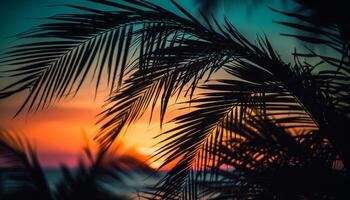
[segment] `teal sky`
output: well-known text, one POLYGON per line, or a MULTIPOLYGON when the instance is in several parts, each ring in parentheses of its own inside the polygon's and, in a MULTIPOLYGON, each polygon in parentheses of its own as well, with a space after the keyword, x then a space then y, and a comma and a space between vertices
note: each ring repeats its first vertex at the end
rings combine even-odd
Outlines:
MULTIPOLYGON (((281 2, 277 0, 273 1, 267 1, 259 6, 256 6, 251 3, 236 3, 231 5, 223 4, 219 6, 215 14, 219 21, 223 19, 223 16, 227 16, 234 25, 246 36, 253 41, 257 34, 266 34, 278 50, 282 57, 289 57, 291 52, 297 44, 294 40, 281 36, 280 33, 286 31, 286 28, 274 23, 273 20, 282 20, 281 15, 273 12, 268 8, 268 6, 279 9, 286 9, 279 3, 272 3, 275 2, 281 2), (283 40, 283 43, 277 42, 283 40)), ((0 33, 0 52, 16 42, 16 38, 8 38, 11 36, 29 29, 43 21, 36 18, 45 17, 60 13, 65 13, 70 12, 70 10, 61 6, 50 7, 50 5, 66 4, 87 5, 92 3, 82 0, 2 0, 0 8, 0 27, 2 27, 0 33)), ((192 13, 198 13, 198 5, 190 0, 177 0, 178 3, 183 6, 192 13)), ((170 9, 175 9, 168 0, 152 0, 152 2, 170 9)))

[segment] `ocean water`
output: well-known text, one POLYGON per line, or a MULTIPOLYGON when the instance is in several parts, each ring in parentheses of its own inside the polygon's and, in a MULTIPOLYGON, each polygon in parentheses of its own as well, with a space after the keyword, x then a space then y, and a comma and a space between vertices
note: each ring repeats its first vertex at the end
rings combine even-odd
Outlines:
MULTIPOLYGON (((128 194, 136 192, 146 188, 154 186, 166 172, 158 172, 154 174, 150 175, 151 174, 146 174, 130 170, 126 173, 128 174, 123 176, 123 183, 119 183, 115 182, 106 184, 105 186, 109 188, 111 191, 115 191, 119 194, 128 194)), ((56 184, 60 182, 62 179, 62 173, 60 169, 46 169, 45 172, 46 179, 47 179, 51 188, 54 188, 56 184)), ((74 173, 74 170, 71 171, 74 173)))
MULTIPOLYGON (((104 187, 109 190, 109 191, 118 195, 128 196, 131 197, 135 197, 134 200, 138 196, 138 192, 145 191, 149 188, 153 186, 159 181, 161 177, 165 175, 165 172, 159 172, 153 175, 146 174, 130 170, 126 173, 128 174, 123 176, 122 182, 114 181, 110 181, 102 182, 104 187)), ((44 171, 46 179, 50 187, 54 191, 57 184, 61 184, 63 179, 62 171, 59 169, 45 169, 44 171)), ((0 180, 3 178, 5 179, 2 182, 0 181, 0 197, 1 195, 1 188, 2 183, 5 184, 10 184, 6 177, 9 173, 5 170, 0 170, 0 180)), ((71 168, 71 171, 74 175, 75 170, 71 168)))

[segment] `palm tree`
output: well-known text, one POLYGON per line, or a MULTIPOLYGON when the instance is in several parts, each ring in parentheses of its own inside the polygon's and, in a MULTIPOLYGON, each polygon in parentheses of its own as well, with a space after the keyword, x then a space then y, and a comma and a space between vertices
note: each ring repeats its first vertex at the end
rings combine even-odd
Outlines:
POLYGON ((329 142, 322 140, 319 132, 307 131, 299 132, 293 136, 285 132, 281 127, 267 121, 256 116, 249 116, 249 128, 245 126, 239 131, 245 131, 255 138, 245 141, 238 137, 239 142, 227 140, 222 144, 217 144, 221 155, 214 154, 209 147, 209 152, 204 151, 208 156, 209 161, 202 173, 198 173, 193 179, 201 190, 196 194, 200 197, 207 199, 344 199, 347 195, 346 189, 349 185, 346 179, 346 173, 340 165, 336 162, 337 156, 335 149, 329 142), (250 125, 253 124, 254 130, 250 125))
MULTIPOLYGON (((350 75, 348 58, 349 22, 344 14, 346 10, 340 0, 330 3, 323 1, 317 7, 300 0, 295 2, 312 15, 276 11, 303 22, 278 22, 308 34, 287 34, 305 42, 329 47, 333 53, 329 56, 320 55, 311 49, 308 53, 294 53, 295 63, 287 63, 282 60, 272 46, 267 37, 260 37, 253 43, 244 37, 226 18, 221 25, 215 18, 209 18, 203 14, 201 20, 195 17, 174 1, 170 1, 181 12, 177 14, 150 2, 141 0, 125 0, 121 3, 113 1, 91 0, 89 1, 109 8, 105 10, 82 6, 68 5, 77 10, 79 14, 66 14, 50 17, 51 22, 40 25, 25 33, 17 36, 25 41, 6 52, 2 60, 5 76, 14 77, 13 82, 0 90, 0 97, 4 98, 25 90, 30 90, 27 97, 17 114, 26 109, 30 112, 42 109, 63 98, 77 93, 87 78, 89 73, 93 74, 97 89, 101 83, 102 77, 106 79, 110 88, 108 106, 102 113, 99 121, 102 125, 97 139, 106 150, 119 134, 144 114, 147 109, 153 110, 160 101, 160 121, 162 125, 170 98, 185 95, 191 99, 186 104, 195 109, 172 120, 178 126, 161 134, 167 138, 160 142, 160 149, 155 154, 155 158, 166 158, 161 168, 176 161, 176 164, 158 184, 151 198, 174 199, 197 199, 197 174, 206 173, 208 166, 213 174, 221 172, 220 162, 235 154, 233 147, 238 146, 244 155, 249 154, 251 148, 263 151, 269 143, 275 141, 276 145, 266 152, 272 160, 276 158, 279 162, 258 167, 256 172, 260 175, 281 164, 281 170, 290 169, 291 160, 289 156, 276 157, 281 148, 289 152, 304 145, 298 138, 309 135, 316 136, 306 150, 312 150, 311 145, 326 143, 322 150, 326 150, 331 145, 329 161, 325 162, 325 169, 335 171, 329 164, 340 160, 346 170, 350 168, 350 149, 347 143, 349 137, 344 126, 350 123, 349 112, 349 94, 350 75), (325 7, 340 8, 342 12, 333 12, 329 21, 320 24, 319 15, 325 7), (229 78, 216 80, 213 85, 212 75, 219 71, 227 73, 229 78), (290 137, 296 130, 300 131, 298 137, 290 137), (204 89, 201 94, 197 94, 196 88, 204 89), (259 139, 262 133, 267 138, 259 139), (309 61, 301 62, 301 58, 309 61), (265 122, 262 126, 259 121, 265 122)), ((250 169, 256 161, 244 156, 242 161, 228 165, 240 166, 244 169, 250 169)), ((296 158, 301 160, 299 167, 304 170, 306 163, 315 161, 309 157, 299 156, 301 151, 297 150, 296 158)), ((244 170, 243 177, 247 177, 252 170, 244 170)), ((258 189, 257 193, 261 194, 267 190, 258 189)), ((240 190, 248 195, 251 190, 240 190)), ((348 177, 347 170, 344 177, 348 177)))
POLYGON ((90 148, 84 148, 85 156, 80 158, 78 167, 74 171, 63 165, 61 168, 62 178, 55 186, 50 186, 40 163, 36 152, 25 138, 13 133, 2 130, 0 132, 0 175, 0 188, 2 188, 0 195, 3 200, 21 200, 29 198, 43 200, 69 200, 82 199, 97 200, 101 199, 106 200, 115 200, 130 199, 125 193, 121 194, 115 191, 111 191, 111 188, 120 187, 127 187, 125 181, 126 178, 130 179, 134 177, 129 172, 132 170, 139 173, 148 174, 154 173, 154 171, 142 162, 133 157, 126 155, 117 155, 109 151, 99 150, 95 157, 90 148))
POLYGON ((51 199, 52 195, 50 191, 49 185, 45 177, 43 169, 40 164, 35 152, 31 145, 25 140, 17 135, 12 134, 9 132, 2 130, 0 132, 0 165, 3 176, 0 182, 3 192, 1 195, 3 199, 10 200, 24 199, 30 197, 41 200, 51 199))

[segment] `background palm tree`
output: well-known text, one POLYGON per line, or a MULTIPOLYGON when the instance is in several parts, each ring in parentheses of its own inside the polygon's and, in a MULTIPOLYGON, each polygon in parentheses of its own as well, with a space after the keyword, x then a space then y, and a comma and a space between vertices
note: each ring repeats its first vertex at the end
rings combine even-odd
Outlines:
POLYGON ((36 199, 44 200, 51 199, 52 195, 50 191, 49 185, 45 177, 43 169, 40 164, 35 152, 30 144, 25 140, 19 136, 3 130, 0 131, 0 163, 2 178, 1 176, 0 184, 2 189, 1 198, 10 200, 25 199, 29 197, 29 196, 36 199))
POLYGON ((79 164, 77 169, 71 169, 63 165, 61 168, 62 177, 60 181, 52 186, 49 184, 38 158, 37 154, 28 141, 24 138, 16 134, 1 130, 0 135, 0 188, 2 189, 0 193, 1 199, 8 200, 38 199, 47 200, 66 200, 85 199, 96 200, 100 199, 107 200, 114 200, 131 199, 124 193, 121 194, 116 191, 117 187, 127 187, 124 180, 134 178, 130 172, 148 174, 154 174, 154 171, 142 162, 133 157, 125 155, 117 155, 114 153, 100 150, 95 156, 89 147, 84 148, 84 156, 79 159, 79 164))
MULTIPOLYGON (((291 22, 278 22, 308 34, 288 34, 305 42, 327 46, 333 53, 329 56, 320 55, 311 49, 306 53, 294 53, 294 63, 285 63, 279 56, 266 37, 260 37, 253 43, 246 39, 226 18, 221 25, 216 19, 202 15, 202 20, 195 17, 174 1, 171 1, 180 13, 175 13, 149 2, 140 0, 126 0, 121 3, 114 1, 90 0, 95 3, 108 7, 108 10, 70 5, 80 14, 67 14, 50 17, 51 21, 17 36, 27 42, 10 49, 4 56, 1 63, 8 69, 4 75, 17 78, 0 92, 0 97, 4 98, 28 89, 30 93, 18 113, 24 109, 35 112, 67 96, 76 94, 91 72, 98 88, 102 77, 106 78, 111 90, 107 108, 101 114, 101 130, 96 138, 106 150, 120 133, 142 116, 147 109, 153 110, 160 100, 160 121, 162 125, 170 97, 177 98, 181 95, 190 96, 188 103, 194 110, 175 118, 176 127, 163 133, 166 138, 159 143, 161 147, 154 157, 166 159, 161 168, 176 161, 175 167, 161 180, 151 198, 172 199, 197 199, 197 182, 194 178, 198 172, 205 173, 208 167, 212 168, 211 173, 222 171, 220 162, 235 154, 235 150, 227 147, 237 145, 244 155, 241 161, 230 165, 243 167, 243 177, 268 177, 271 172, 278 171, 285 175, 285 170, 305 174, 317 160, 312 154, 304 157, 302 152, 314 151, 310 146, 323 144, 328 156, 320 172, 337 170, 329 163, 341 162, 345 171, 340 176, 346 180, 344 184, 348 184, 347 171, 350 166, 350 149, 347 143, 349 137, 344 128, 349 122, 349 85, 348 38, 349 22, 342 12, 333 12, 330 20, 322 21, 319 15, 326 6, 344 7, 340 0, 330 4, 323 0, 319 7, 302 1, 295 1, 311 15, 277 11, 283 14, 301 20, 306 24, 291 22), (271 141, 274 145, 265 154, 278 161, 258 166, 256 170, 252 170, 257 159, 250 159, 251 147, 261 153, 271 141), (223 70, 230 78, 212 81, 212 74, 223 70), (276 156, 284 148, 288 149, 288 156, 276 156), (290 166, 295 158, 302 161, 295 168, 290 166), (199 96, 195 91, 199 86, 204 92, 199 96), (303 137, 313 144, 305 147, 303 137), (297 155, 290 155, 290 151, 296 151, 297 155), (38 43, 30 40, 39 39, 38 43), (300 60, 309 59, 307 63, 300 60), (296 130, 300 131, 295 138, 296 130)), ((275 197, 276 188, 273 183, 264 182, 265 189, 258 188, 252 195, 258 197, 272 191, 269 195, 275 197)), ((297 195, 302 194, 303 198, 317 198, 318 193, 304 193, 297 190, 297 195)), ((251 191, 237 187, 240 193, 250 195, 251 191)))

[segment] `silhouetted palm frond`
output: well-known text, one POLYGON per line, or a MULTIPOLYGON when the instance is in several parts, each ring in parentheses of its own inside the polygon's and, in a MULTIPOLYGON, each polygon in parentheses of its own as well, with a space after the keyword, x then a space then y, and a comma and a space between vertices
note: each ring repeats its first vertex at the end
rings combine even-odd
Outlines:
MULTIPOLYGON (((346 111, 338 109, 336 103, 329 97, 330 91, 323 88, 322 83, 332 84, 336 82, 338 86, 345 88, 348 83, 339 81, 342 77, 329 80, 321 76, 328 73, 338 73, 334 71, 320 70, 316 75, 313 71, 318 65, 301 64, 297 59, 294 66, 282 62, 267 40, 260 40, 257 47, 246 41, 247 46, 243 46, 250 54, 242 54, 243 58, 234 60, 225 64, 229 73, 240 80, 225 80, 227 82, 235 85, 216 87, 218 91, 207 94, 210 103, 205 104, 206 99, 193 100, 191 103, 199 102, 204 104, 198 106, 196 110, 178 117, 174 121, 178 123, 177 127, 164 133, 169 136, 161 144, 162 146, 158 152, 157 156, 167 157, 164 166, 178 158, 182 158, 163 180, 158 192, 154 196, 167 199, 181 198, 184 192, 193 181, 188 180, 192 170, 203 171, 199 166, 206 162, 206 155, 200 152, 201 147, 206 145, 214 149, 216 153, 220 155, 223 136, 224 129, 219 126, 234 127, 247 121, 246 117, 240 118, 236 116, 245 116, 246 108, 250 106, 254 114, 263 116, 265 120, 269 120, 275 124, 282 124, 287 128, 289 122, 293 128, 321 128, 323 134, 327 136, 337 147, 343 161, 346 162, 345 149, 338 142, 345 141, 338 135, 335 143, 333 135, 337 131, 345 137, 343 131, 337 130, 336 126, 340 124, 344 125, 348 119, 346 111), (235 107, 241 111, 241 115, 230 114, 235 107), (325 115, 330 118, 326 120, 319 117, 325 115), (327 124, 331 121, 335 122, 333 125, 327 124), (260 114, 256 112, 261 108, 260 114), (334 119, 339 120, 336 124, 334 119), (336 113, 341 113, 338 117, 336 113)), ((256 141, 250 136, 255 132, 251 130, 242 136, 249 141, 256 141)), ((248 124, 254 126, 250 120, 248 124)), ((347 95, 346 91, 341 94, 347 95)), ((345 80, 349 79, 345 75, 345 80)), ((284 142, 282 146, 288 144, 284 142)))
MULTIPOLYGON (((242 69, 240 74, 232 71, 234 76, 248 81, 260 75, 256 73, 265 70, 269 73, 262 74, 268 78, 275 78, 275 82, 280 81, 288 87, 287 91, 296 88, 295 83, 306 78, 297 76, 288 64, 283 63, 275 53, 267 39, 260 39, 258 45, 252 44, 245 38, 226 20, 224 26, 219 25, 214 18, 214 24, 209 22, 208 18, 202 16, 206 24, 203 25, 177 4, 178 8, 191 20, 178 16, 182 21, 186 21, 178 31, 187 30, 182 33, 180 38, 174 38, 171 42, 172 45, 166 47, 160 51, 156 50, 152 52, 152 56, 147 58, 151 67, 134 72, 126 82, 125 87, 110 98, 109 108, 104 111, 102 120, 108 121, 102 128, 99 139, 106 145, 110 144, 118 134, 124 127, 140 117, 151 104, 152 112, 159 98, 161 99, 161 124, 164 117, 168 101, 173 96, 179 96, 186 86, 191 96, 199 82, 208 73, 208 80, 210 75, 230 63, 239 63, 235 66, 242 69), (248 77, 243 68, 248 68, 251 72, 248 77)), ((144 57, 138 57, 145 62, 144 57)))
MULTIPOLYGON (((109 109, 107 117, 113 114, 116 116, 111 121, 116 127, 107 130, 106 143, 110 143, 123 126, 118 126, 118 123, 122 125, 132 122, 144 109, 138 112, 137 106, 144 108, 148 106, 150 101, 140 101, 140 99, 148 99, 150 90, 155 88, 150 85, 158 83, 158 91, 153 104, 161 97, 161 119, 163 119, 170 97, 174 95, 175 91, 179 93, 190 83, 189 94, 192 94, 199 80, 208 72, 213 73, 225 63, 227 59, 225 52, 226 43, 237 46, 239 41, 233 42, 231 36, 223 33, 218 33, 211 28, 207 28, 175 2, 172 3, 183 13, 183 17, 148 2, 131 0, 127 1, 131 6, 108 1, 100 1, 94 0, 93 2, 112 7, 114 11, 106 11, 74 6, 70 6, 86 13, 82 14, 60 15, 51 18, 54 22, 41 25, 29 32, 19 35, 25 39, 39 39, 45 41, 35 42, 26 42, 7 52, 3 58, 3 66, 13 66, 5 73, 11 77, 20 77, 0 91, 2 99, 23 90, 29 89, 29 94, 19 112, 27 106, 29 111, 36 110, 79 90, 88 73, 92 70, 97 78, 97 87, 100 82, 103 70, 107 71, 107 78, 110 82, 112 91, 116 81, 115 74, 119 68, 114 69, 120 65, 120 76, 117 82, 122 83, 124 71, 131 73, 130 84, 134 84, 141 79, 145 80, 138 87, 126 85, 129 93, 139 95, 129 99, 128 106, 119 112, 115 112, 113 107, 109 109), (137 50, 135 59, 129 52, 137 50)), ((118 93, 116 98, 111 99, 122 98, 118 93)))
POLYGON ((223 134, 221 142, 218 138, 213 146, 208 145, 201 150, 207 161, 203 162, 199 160, 200 171, 196 168, 191 170, 185 184, 189 184, 197 188, 190 190, 183 189, 177 197, 181 199, 192 199, 181 197, 195 196, 206 199, 346 199, 348 195, 345 188, 348 188, 347 176, 342 164, 339 164, 339 158, 334 147, 317 131, 307 130, 291 134, 291 132, 278 125, 253 114, 241 127, 229 127, 235 132, 235 137, 231 138, 223 134), (244 132, 255 137, 247 139, 247 138, 237 134, 244 132))
POLYGON ((235 197, 239 199, 346 199, 348 195, 345 188, 348 188, 347 176, 342 167, 337 165, 337 159, 336 150, 331 146, 327 140, 324 140, 320 134, 311 132, 303 132, 298 135, 293 137, 289 144, 284 142, 283 145, 278 143, 278 140, 272 143, 262 138, 263 141, 259 142, 259 140, 244 142, 233 151, 228 145, 223 148, 223 155, 222 167, 219 172, 217 178, 212 180, 207 179, 203 185, 207 187, 203 191, 203 195, 211 196, 214 199, 231 199, 235 197), (296 146, 298 151, 294 151, 296 146))
MULTIPOLYGON (((162 48, 151 49, 147 56, 138 56, 138 62, 134 64, 136 69, 125 82, 124 87, 110 98, 108 107, 102 114, 102 121, 105 121, 98 139, 106 146, 110 144, 123 128, 136 120, 151 106, 152 111, 159 100, 161 104, 160 109, 160 120, 162 124, 167 108, 168 103, 171 97, 179 97, 184 90, 186 95, 192 96, 200 80, 207 80, 212 74, 220 69, 226 63, 232 61, 232 56, 239 56, 245 53, 242 47, 246 41, 239 41, 240 36, 224 32, 217 32, 209 22, 207 18, 203 16, 208 23, 209 28, 203 25, 180 6, 175 3, 175 5, 187 18, 176 15, 168 11, 163 13, 163 17, 169 20, 174 20, 181 24, 181 28, 173 26, 174 32, 169 39, 165 38, 169 42, 161 41, 157 41, 157 38, 153 38, 152 45, 161 47, 162 48), (229 50, 232 46, 236 49, 232 51, 229 50), (173 15, 177 16, 169 18, 173 15)), ((149 31, 154 35, 160 35, 158 28, 153 28, 149 31)), ((143 52, 141 44, 138 51, 143 52)), ((223 30, 217 25, 219 29, 223 30)))
POLYGON ((298 31, 298 34, 282 33, 282 35, 294 37, 304 42, 314 45, 313 47, 307 47, 308 51, 309 52, 301 54, 296 52, 296 56, 317 59, 324 63, 324 67, 332 71, 323 72, 324 74, 321 78, 327 81, 332 81, 332 83, 327 83, 327 89, 333 90, 333 91, 325 91, 332 95, 340 91, 335 91, 334 88, 329 88, 330 85, 337 87, 339 82, 343 84, 345 82, 347 87, 349 83, 349 60, 350 24, 350 19, 347 13, 346 2, 344 1, 329 1, 325 0, 314 2, 312 1, 297 0, 293 1, 297 4, 297 10, 284 12, 275 10, 276 11, 295 20, 296 22, 277 21, 277 23, 294 29, 298 31), (321 53, 317 53, 314 47, 325 47, 325 46, 330 48, 331 50, 326 56, 321 53), (330 80, 333 78, 339 77, 342 80, 330 80))
POLYGON ((86 149, 86 158, 80 158, 79 165, 76 170, 71 170, 64 166, 60 167, 63 174, 63 178, 57 186, 56 193, 57 199, 66 200, 84 199, 99 200, 97 199, 106 200, 129 199, 126 193, 122 192, 127 186, 124 180, 127 178, 133 178, 129 171, 147 173, 153 173, 153 170, 148 167, 143 163, 130 156, 117 156, 109 152, 103 151, 99 151, 95 157, 90 149, 86 149))
POLYGON ((21 136, 2 130, 0 132, 0 161, 1 173, 3 173, 3 177, 1 177, 0 183, 4 192, 1 195, 2 199, 9 200, 25 199, 29 196, 39 200, 48 200, 52 198, 49 186, 44 174, 44 172, 40 164, 36 153, 26 139, 19 137, 21 136))
MULTIPOLYGON (((289 136, 287 130, 302 128, 303 129, 318 129, 313 121, 296 99, 287 92, 276 83, 263 81, 259 83, 264 76, 258 76, 262 78, 254 83, 236 80, 220 80, 218 84, 212 84, 203 86, 206 92, 202 97, 191 101, 191 107, 195 110, 174 119, 178 126, 162 134, 168 137, 160 143, 160 148, 155 156, 165 157, 166 159, 163 165, 175 162, 178 158, 182 158, 163 180, 163 184, 160 191, 164 193, 162 198, 171 199, 182 194, 186 188, 183 184, 187 184, 193 170, 199 173, 203 173, 205 177, 210 174, 214 176, 219 169, 218 165, 213 164, 222 160, 228 159, 228 155, 222 154, 225 144, 229 143, 234 147, 245 141, 251 141, 260 144, 272 145, 269 143, 275 141, 282 148, 292 148, 289 136), (272 129, 273 126, 262 126, 267 123, 281 125, 281 127, 272 129), (258 141, 262 137, 267 141, 258 141), (207 166, 213 167, 207 170, 207 166), (266 133, 263 136, 260 132, 266 133)), ((244 161, 251 164, 249 159, 244 161)))
MULTIPOLYGON (((112 91, 117 83, 120 88, 125 73, 130 70, 130 66, 133 62, 132 56, 133 46, 143 47, 140 51, 140 57, 146 57, 155 49, 164 48, 168 37, 176 29, 182 30, 181 25, 185 23, 195 26, 190 20, 185 20, 151 3, 140 1, 125 1, 135 5, 133 7, 118 3, 108 1, 92 0, 92 2, 112 7, 114 11, 106 11, 71 5, 67 5, 84 14, 67 14, 50 17, 51 22, 39 26, 18 36, 23 42, 7 52, 2 57, 3 72, 9 76, 16 77, 15 81, 1 90, 1 97, 3 98, 24 90, 29 90, 29 94, 19 112, 27 106, 29 111, 43 108, 53 102, 78 91, 91 71, 96 82, 96 91, 100 83, 103 73, 106 72, 108 82, 112 91), (38 42, 31 42, 34 40, 41 40, 38 42), (156 47, 153 42, 159 43, 156 47), (140 5, 142 9, 135 8, 140 5), (119 77, 115 76, 119 73, 119 77), (6 70, 10 66, 12 67, 6 70)), ((148 64, 142 62, 141 66, 148 64)))
POLYGON ((277 22, 281 24, 288 26, 297 30, 301 31, 301 34, 286 34, 286 35, 295 37, 309 43, 327 45, 337 51, 341 53, 344 51, 348 52, 348 45, 350 37, 350 27, 349 25, 350 19, 347 13, 346 2, 339 0, 333 1, 323 0, 319 1, 315 1, 293 0, 296 4, 296 10, 287 12, 276 11, 282 14, 298 20, 296 23, 292 22, 277 22))
POLYGON ((350 93, 346 91, 350 84, 349 45, 350 21, 344 1, 319 1, 315 2, 311 1, 295 0, 298 6, 299 12, 284 12, 276 11, 299 21, 295 22, 277 22, 283 25, 299 30, 299 34, 285 34, 317 46, 326 46, 331 48, 326 55, 319 53, 313 48, 307 47, 308 53, 294 53, 298 60, 301 58, 305 59, 316 60, 319 62, 316 67, 310 67, 311 65, 307 63, 299 64, 303 68, 313 70, 310 82, 316 90, 313 95, 324 101, 316 103, 323 109, 312 109, 308 108, 309 112, 316 117, 322 132, 328 132, 328 137, 340 152, 347 167, 350 161, 343 155, 350 153, 350 150, 345 143, 350 138, 344 132, 344 125, 350 122, 349 113, 350 97, 350 93), (326 117, 321 120, 320 116, 326 117))
POLYGON ((40 163, 37 155, 27 140, 15 134, 1 130, 0 135, 0 191, 1 199, 8 200, 19 200, 31 198, 41 200, 48 200, 52 199, 65 200, 88 199, 95 200, 101 199, 105 200, 109 199, 112 200, 129 199, 128 194, 122 191, 127 187, 125 180, 135 178, 132 173, 154 174, 154 170, 141 161, 132 156, 124 155, 117 155, 113 153, 101 150, 95 156, 89 147, 84 149, 85 157, 80 158, 78 167, 75 169, 70 169, 66 166, 62 166, 61 171, 63 176, 60 182, 54 184, 53 188, 49 186, 48 181, 45 176, 43 168, 40 163), (119 189, 119 193, 114 190, 119 189))

